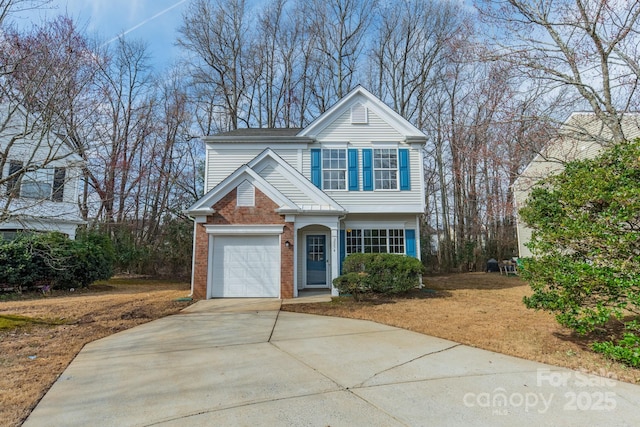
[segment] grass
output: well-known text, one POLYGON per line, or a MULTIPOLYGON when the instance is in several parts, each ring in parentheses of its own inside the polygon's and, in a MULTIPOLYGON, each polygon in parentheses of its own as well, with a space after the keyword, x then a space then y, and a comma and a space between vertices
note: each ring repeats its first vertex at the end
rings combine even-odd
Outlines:
POLYGON ((0 315, 0 331, 20 328, 25 327, 32 325, 59 325, 65 323, 64 319, 41 319, 18 315, 0 315))
POLYGON ((300 304, 283 305, 282 310, 369 320, 509 355, 614 378, 633 383, 640 383, 640 369, 636 369, 614 362, 591 350, 592 337, 582 337, 559 325, 551 313, 526 309, 521 298, 532 293, 529 286, 517 277, 508 277, 494 273, 470 273, 438 276, 425 278, 426 289, 413 291, 404 296, 390 298, 380 297, 358 303, 347 297, 336 298, 326 303, 300 304))
MULTIPOLYGON (((358 303, 347 297, 337 298, 328 303, 282 305, 282 310, 369 320, 402 328, 505 354, 610 377, 633 383, 640 383, 640 371, 611 361, 590 350, 591 338, 577 336, 557 323, 551 314, 526 309, 521 297, 531 294, 530 288, 517 277, 506 277, 498 274, 470 273, 425 278, 426 288, 395 298, 377 298, 358 303)), ((0 321, 13 322, 11 327, 0 330, 0 426, 19 426, 57 378, 86 343, 154 319, 178 312, 191 302, 182 300, 189 294, 189 284, 139 279, 118 279, 93 285, 87 289, 79 289, 74 292, 54 291, 47 296, 35 293, 16 296, 14 300, 0 301, 0 321)))
POLYGON ((0 426, 19 426, 54 382, 85 344, 101 338, 146 322, 175 313, 189 305, 191 301, 176 301, 189 294, 189 284, 154 280, 132 279, 119 279, 97 283, 86 289, 77 289, 73 292, 53 290, 45 296, 39 292, 16 294, 0 300, 0 426))

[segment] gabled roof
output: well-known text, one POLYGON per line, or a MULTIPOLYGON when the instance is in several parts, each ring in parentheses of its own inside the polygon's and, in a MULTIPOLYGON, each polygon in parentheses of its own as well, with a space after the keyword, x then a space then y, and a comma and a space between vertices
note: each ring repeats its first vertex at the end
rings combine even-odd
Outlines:
POLYGON ((77 149, 73 147, 66 135, 53 128, 48 128, 42 124, 42 120, 37 113, 31 113, 21 104, 0 103, 0 121, 2 125, 0 129, 0 149, 5 150, 7 141, 17 137, 9 153, 9 157, 16 160, 22 160, 26 157, 31 159, 29 163, 35 165, 45 164, 50 165, 58 163, 67 164, 84 162, 83 158, 77 153, 77 149))
MULTIPOLYGON (((325 210, 343 212, 346 210, 329 196, 313 184, 299 171, 293 167, 272 150, 266 149, 247 164, 251 169, 258 171, 262 165, 269 163, 276 166, 282 176, 293 185, 296 189, 304 194, 309 199, 314 203, 311 205, 305 206, 297 203, 298 207, 304 210, 325 210)), ((290 197, 295 198, 293 194, 290 197)))
POLYGON ((344 213, 346 210, 325 193, 316 187, 298 171, 270 149, 266 149, 247 164, 240 167, 206 194, 186 211, 188 215, 197 216, 208 215, 214 212, 211 207, 244 181, 248 181, 265 194, 279 206, 278 213, 344 213), (305 195, 305 200, 312 200, 311 204, 301 203, 295 200, 295 191, 291 194, 286 194, 285 190, 277 188, 262 177, 259 172, 267 164, 274 166, 279 172, 296 190, 305 195))
POLYGON ((298 134, 302 128, 241 128, 229 131, 220 133, 214 136, 223 137, 252 137, 275 136, 279 137, 288 136, 294 136, 298 134))
POLYGON ((323 130, 330 125, 350 108, 358 103, 362 104, 374 112, 398 132, 406 137, 407 142, 422 142, 426 141, 426 135, 399 114, 385 104, 379 99, 360 85, 359 85, 350 92, 305 128, 298 133, 298 137, 307 137, 314 138, 323 130))
MULTIPOLYGON (((552 173, 558 173, 564 169, 564 162, 595 157, 599 152, 611 142, 612 135, 610 129, 592 112, 573 112, 558 129, 558 136, 550 140, 541 151, 537 153, 512 184, 514 189, 518 190, 526 180, 525 186, 529 187, 539 179, 552 173)), ((640 114, 628 112, 621 116, 620 121, 625 137, 630 140, 640 137, 640 114)))
POLYGON ((297 136, 302 128, 242 128, 204 137, 203 140, 208 143, 253 143, 257 142, 262 143, 308 143, 313 141, 310 139, 297 136))

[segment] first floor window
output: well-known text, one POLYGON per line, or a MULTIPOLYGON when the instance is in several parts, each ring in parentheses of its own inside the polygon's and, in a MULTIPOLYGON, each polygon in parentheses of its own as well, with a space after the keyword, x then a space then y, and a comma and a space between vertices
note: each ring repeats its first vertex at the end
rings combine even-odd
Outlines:
POLYGON ((346 254, 359 253, 388 253, 405 254, 405 248, 404 229, 348 229, 346 232, 346 254))
POLYGON ((358 253, 362 252, 362 230, 356 230, 347 230, 346 235, 346 254, 358 253))

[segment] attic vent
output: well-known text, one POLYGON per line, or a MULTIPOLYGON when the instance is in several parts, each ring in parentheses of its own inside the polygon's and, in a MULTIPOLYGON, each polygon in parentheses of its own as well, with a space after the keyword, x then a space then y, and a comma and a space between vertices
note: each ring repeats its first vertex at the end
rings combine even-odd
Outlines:
POLYGON ((237 206, 251 207, 255 206, 255 189, 253 185, 249 182, 245 180, 236 188, 237 194, 237 206))
POLYGON ((351 124, 364 124, 368 123, 368 119, 367 108, 361 104, 355 104, 351 109, 351 124))

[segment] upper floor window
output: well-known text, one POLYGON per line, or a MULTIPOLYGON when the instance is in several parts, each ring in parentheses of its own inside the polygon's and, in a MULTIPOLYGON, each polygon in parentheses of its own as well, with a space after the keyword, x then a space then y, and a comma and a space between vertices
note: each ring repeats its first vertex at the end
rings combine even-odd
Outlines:
POLYGON ((62 201, 64 194, 64 187, 66 175, 66 170, 64 167, 54 168, 43 168, 24 172, 20 175, 23 164, 21 161, 10 161, 9 168, 9 178, 7 182, 7 195, 14 197, 19 197, 43 200, 62 201))
POLYGON ((40 199, 47 199, 51 197, 53 185, 53 170, 49 169, 38 169, 38 170, 26 172, 22 178, 21 185, 20 196, 25 198, 40 199))
POLYGON ((322 149, 322 179, 323 189, 330 190, 346 190, 347 161, 346 156, 346 149, 322 149))
POLYGON ((373 155, 374 165, 374 173, 375 189, 398 189, 398 184, 397 178, 398 170, 398 153, 396 149, 374 149, 373 155))

